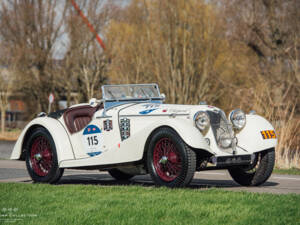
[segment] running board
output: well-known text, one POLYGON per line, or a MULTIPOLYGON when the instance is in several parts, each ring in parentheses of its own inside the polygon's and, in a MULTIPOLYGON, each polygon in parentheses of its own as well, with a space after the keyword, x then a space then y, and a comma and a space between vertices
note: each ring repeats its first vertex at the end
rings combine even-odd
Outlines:
POLYGON ((244 155, 226 156, 215 156, 211 157, 209 161, 215 166, 219 167, 232 166, 243 165, 247 165, 251 164, 254 160, 255 159, 255 155, 253 154, 249 155, 244 155))

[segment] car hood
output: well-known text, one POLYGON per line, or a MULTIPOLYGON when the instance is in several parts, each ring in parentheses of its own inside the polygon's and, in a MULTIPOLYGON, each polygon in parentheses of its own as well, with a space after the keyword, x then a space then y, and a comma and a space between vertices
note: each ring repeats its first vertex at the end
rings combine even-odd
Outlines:
POLYGON ((196 112, 201 110, 205 111, 209 110, 210 111, 215 111, 215 110, 219 111, 220 109, 216 107, 208 105, 184 105, 172 104, 150 103, 141 103, 137 104, 133 104, 129 106, 127 106, 120 110, 119 115, 125 116, 126 115, 134 115, 138 116, 153 115, 169 115, 173 114, 180 115, 188 115, 196 113, 196 112))

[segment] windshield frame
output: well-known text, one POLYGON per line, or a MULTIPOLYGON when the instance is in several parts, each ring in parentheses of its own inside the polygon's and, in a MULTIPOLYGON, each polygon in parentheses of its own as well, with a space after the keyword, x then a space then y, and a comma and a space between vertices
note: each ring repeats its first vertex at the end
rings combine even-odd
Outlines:
POLYGON ((102 99, 107 102, 124 102, 139 101, 145 101, 149 100, 151 101, 164 100, 164 99, 163 95, 162 97, 158 86, 156 83, 150 83, 148 84, 127 84, 109 85, 102 85, 102 99), (108 87, 125 87, 123 86, 127 87, 146 86, 155 86, 153 87, 157 90, 158 96, 156 97, 149 97, 133 98, 135 97, 129 98, 117 98, 115 99, 107 98, 107 96, 105 96, 105 88, 108 87))

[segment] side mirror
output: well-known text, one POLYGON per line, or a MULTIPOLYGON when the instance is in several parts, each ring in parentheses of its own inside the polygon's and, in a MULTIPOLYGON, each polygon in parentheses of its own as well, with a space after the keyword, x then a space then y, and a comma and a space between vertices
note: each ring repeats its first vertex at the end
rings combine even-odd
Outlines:
POLYGON ((161 93, 160 96, 163 100, 164 102, 166 97, 164 93, 161 93))

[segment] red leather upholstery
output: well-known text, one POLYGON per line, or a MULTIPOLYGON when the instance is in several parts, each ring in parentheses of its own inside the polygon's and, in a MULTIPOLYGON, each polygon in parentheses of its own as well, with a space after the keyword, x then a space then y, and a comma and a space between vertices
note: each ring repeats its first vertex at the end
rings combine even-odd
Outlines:
POLYGON ((101 105, 97 107, 93 107, 89 105, 74 107, 67 109, 64 113, 64 120, 67 127, 70 133, 75 133, 81 130, 82 129, 91 121, 94 114, 98 109, 103 108, 103 104, 101 104, 101 105))

